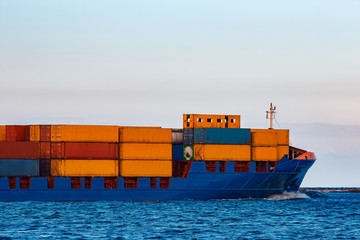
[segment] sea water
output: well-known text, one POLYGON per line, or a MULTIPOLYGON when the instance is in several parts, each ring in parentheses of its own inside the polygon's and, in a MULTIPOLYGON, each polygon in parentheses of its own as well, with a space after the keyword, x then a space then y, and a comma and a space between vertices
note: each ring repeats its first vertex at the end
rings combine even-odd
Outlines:
POLYGON ((94 202, 0 202, 0 239, 320 239, 360 239, 360 193, 330 193, 318 195, 316 194, 311 197, 302 193, 286 193, 281 195, 272 196, 266 199, 251 199, 208 201, 173 201, 151 202, 98 201, 94 202))

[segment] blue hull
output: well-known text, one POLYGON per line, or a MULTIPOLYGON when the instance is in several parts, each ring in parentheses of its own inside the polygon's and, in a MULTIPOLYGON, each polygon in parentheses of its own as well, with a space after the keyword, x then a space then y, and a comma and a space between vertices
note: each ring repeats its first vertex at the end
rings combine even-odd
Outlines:
POLYGON ((117 189, 108 189, 104 188, 104 178, 96 177, 92 178, 92 187, 88 189, 84 187, 84 180, 81 181, 82 185, 80 189, 71 188, 71 178, 55 178, 54 189, 47 188, 47 177, 35 177, 31 178, 31 184, 29 189, 21 189, 19 185, 19 178, 17 178, 17 184, 15 189, 9 189, 9 179, 6 177, 0 177, 0 201, 70 201, 133 200, 146 201, 169 200, 182 200, 186 199, 199 200, 228 199, 253 198, 264 198, 276 194, 280 194, 286 191, 297 191, 307 171, 315 161, 314 159, 297 159, 289 160, 284 157, 277 165, 273 172, 256 172, 255 162, 250 162, 250 172, 234 172, 234 162, 227 162, 225 172, 219 172, 219 166, 217 166, 217 172, 207 172, 205 162, 201 161, 193 161, 188 178, 171 178, 170 184, 168 188, 160 188, 158 179, 157 188, 150 188, 150 178, 139 178, 138 188, 124 188, 124 178, 119 177, 117 189))

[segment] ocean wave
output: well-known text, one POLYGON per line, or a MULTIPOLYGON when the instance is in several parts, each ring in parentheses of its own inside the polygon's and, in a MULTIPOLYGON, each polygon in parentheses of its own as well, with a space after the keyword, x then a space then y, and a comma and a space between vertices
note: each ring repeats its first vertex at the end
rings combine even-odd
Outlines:
POLYGON ((307 194, 298 192, 285 192, 281 194, 272 195, 267 198, 264 199, 266 200, 273 201, 284 200, 301 199, 306 199, 310 198, 307 194))

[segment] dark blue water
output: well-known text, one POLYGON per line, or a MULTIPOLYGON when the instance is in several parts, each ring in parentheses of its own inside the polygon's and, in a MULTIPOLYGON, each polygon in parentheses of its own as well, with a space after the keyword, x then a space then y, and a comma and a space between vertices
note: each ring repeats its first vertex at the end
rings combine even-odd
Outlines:
POLYGON ((210 201, 138 202, 4 202, 0 202, 0 239, 128 239, 275 239, 360 239, 360 193, 337 193, 333 194, 326 194, 320 198, 307 198, 304 194, 276 196, 265 200, 210 201))

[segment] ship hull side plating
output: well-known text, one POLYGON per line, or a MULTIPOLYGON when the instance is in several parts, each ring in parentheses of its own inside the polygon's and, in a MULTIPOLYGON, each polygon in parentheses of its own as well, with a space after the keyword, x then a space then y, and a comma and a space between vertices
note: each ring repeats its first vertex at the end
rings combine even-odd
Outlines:
POLYGON ((156 188, 150 188, 150 178, 139 178, 138 184, 138 188, 124 188, 124 178, 119 177, 118 182, 118 188, 112 189, 104 189, 104 178, 100 177, 96 177, 92 178, 92 184, 91 188, 86 188, 82 177, 81 188, 71 188, 71 178, 65 177, 55 177, 54 188, 47 188, 47 177, 35 177, 31 178, 31 185, 29 189, 20 189, 19 177, 17 179, 16 188, 12 189, 9 188, 9 182, 7 177, 0 177, 0 201, 71 201, 132 200, 147 201, 170 200, 202 200, 225 199, 258 198, 264 198, 276 194, 280 194, 286 191, 297 191, 307 171, 315 161, 314 159, 297 159, 289 160, 284 157, 277 165, 273 172, 255 172, 255 166, 251 164, 249 172, 234 172, 234 162, 227 163, 225 172, 219 172, 219 166, 217 166, 217 172, 207 172, 205 162, 201 161, 194 161, 187 178, 171 178, 169 188, 160 188, 160 178, 157 178, 157 184, 156 188))

